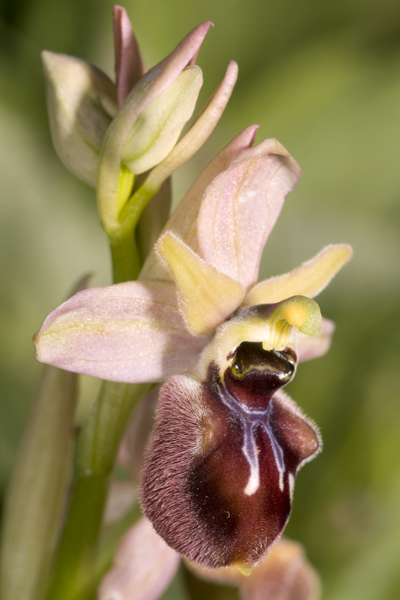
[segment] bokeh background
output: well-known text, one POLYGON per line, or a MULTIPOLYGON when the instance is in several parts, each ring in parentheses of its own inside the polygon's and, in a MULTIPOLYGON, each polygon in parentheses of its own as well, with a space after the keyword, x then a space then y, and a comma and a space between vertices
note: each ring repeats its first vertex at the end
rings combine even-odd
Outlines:
MULTIPOLYGON (((329 243, 349 242, 354 246, 355 258, 318 298, 324 314, 338 323, 332 349, 324 358, 302 365, 288 391, 321 428, 325 444, 324 453, 302 470, 296 487, 294 509, 286 534, 302 542, 323 580, 324 600, 398 600, 400 585, 400 350, 399 346, 400 266, 400 4, 395 0, 300 0, 128 0, 126 4, 148 67, 162 59, 193 26, 211 18, 216 26, 209 32, 198 59, 205 78, 200 104, 220 81, 230 58, 239 62, 239 82, 217 130, 197 156, 174 176, 174 198, 178 201, 196 175, 219 150, 247 124, 260 123, 258 140, 276 136, 300 163, 304 173, 302 181, 288 199, 266 249, 261 276, 265 277, 290 270, 329 243)), ((106 240, 98 224, 93 191, 73 178, 61 164, 52 148, 46 116, 44 86, 38 52, 44 48, 83 57, 113 75, 112 3, 106 0, 2 0, 0 30, 0 264, 1 268, 0 355, 1 394, 0 407, 0 494, 4 491, 38 374, 31 338, 48 312, 61 302, 74 282, 85 272, 94 272, 94 285, 110 283, 110 264, 106 240)), ((168 596, 180 599, 178 579, 168 596)), ((88 395, 96 384, 86 380, 84 390, 88 395)))

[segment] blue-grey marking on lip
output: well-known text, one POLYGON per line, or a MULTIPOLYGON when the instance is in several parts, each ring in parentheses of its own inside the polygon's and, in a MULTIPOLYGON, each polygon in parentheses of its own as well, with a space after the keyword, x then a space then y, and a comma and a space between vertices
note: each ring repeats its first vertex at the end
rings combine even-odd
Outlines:
POLYGON ((270 422, 271 404, 269 403, 266 409, 262 410, 253 409, 244 405, 240 402, 222 385, 218 385, 219 396, 224 405, 231 411, 238 415, 242 423, 244 432, 244 439, 242 449, 244 455, 249 464, 250 470, 250 474, 248 482, 243 492, 249 496, 253 494, 258 490, 260 482, 259 464, 257 448, 254 435, 254 430, 257 425, 261 426, 267 434, 269 438, 273 452, 277 469, 279 474, 279 487, 282 493, 284 490, 284 478, 285 468, 283 452, 271 429, 270 422))

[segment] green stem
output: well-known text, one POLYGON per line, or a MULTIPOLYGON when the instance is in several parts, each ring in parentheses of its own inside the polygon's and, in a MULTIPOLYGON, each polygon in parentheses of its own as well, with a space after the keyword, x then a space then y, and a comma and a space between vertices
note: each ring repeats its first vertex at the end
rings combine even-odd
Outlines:
MULTIPOLYGON (((75 472, 68 514, 56 559, 53 577, 47 600, 85 600, 89 593, 85 591, 85 581, 92 580, 95 576, 100 529, 117 451, 134 404, 148 390, 148 385, 133 385, 109 382, 105 381, 79 437, 75 460, 75 472)), ((127 203, 121 214, 119 229, 108 232, 113 264, 114 282, 119 283, 136 279, 140 270, 140 261, 135 239, 135 227, 145 207, 157 190, 149 189, 142 185, 127 203)))
POLYGON ((158 189, 146 187, 146 181, 133 195, 123 208, 119 217, 120 227, 115 230, 108 231, 112 258, 114 278, 114 283, 118 283, 137 279, 141 267, 139 254, 136 242, 135 229, 144 210, 153 196, 157 193, 158 189))
POLYGON ((150 199, 158 192, 159 188, 149 187, 145 181, 127 202, 122 210, 119 218, 123 228, 128 231, 134 231, 139 220, 150 199))
POLYGON ((75 473, 69 511, 56 560, 53 579, 47 600, 76 600, 80 578, 87 578, 87 568, 92 555, 94 558, 105 504, 107 497, 113 468, 120 441, 125 430, 128 419, 136 402, 146 392, 147 384, 135 385, 107 382, 103 382, 98 398, 94 404, 80 436, 76 451, 75 473))
POLYGON ((111 566, 116 551, 122 537, 126 531, 134 525, 142 515, 139 503, 137 501, 119 520, 109 525, 99 541, 98 550, 96 554, 95 560, 91 562, 90 567, 85 576, 81 578, 78 592, 76 598, 95 599, 97 596, 97 590, 99 583, 106 572, 111 566))
POLYGON ((114 279, 114 283, 118 283, 137 279, 141 267, 140 264, 139 255, 133 230, 126 230, 121 228, 117 235, 109 235, 111 255, 112 259, 114 279))

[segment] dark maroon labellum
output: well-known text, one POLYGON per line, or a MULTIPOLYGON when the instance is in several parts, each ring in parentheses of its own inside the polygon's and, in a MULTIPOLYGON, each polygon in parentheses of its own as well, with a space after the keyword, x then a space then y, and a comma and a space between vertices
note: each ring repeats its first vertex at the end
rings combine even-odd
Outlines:
POLYGON ((143 476, 143 503, 145 511, 158 533, 175 549, 189 559, 205 567, 214 568, 226 565, 250 566, 260 561, 268 548, 282 532, 290 513, 294 482, 298 468, 318 451, 320 443, 318 433, 293 402, 281 393, 273 395, 294 376, 296 363, 295 353, 289 349, 282 352, 263 350, 261 344, 244 342, 239 346, 221 381, 218 365, 210 363, 206 382, 201 384, 185 376, 173 377, 161 390, 155 432, 143 476))

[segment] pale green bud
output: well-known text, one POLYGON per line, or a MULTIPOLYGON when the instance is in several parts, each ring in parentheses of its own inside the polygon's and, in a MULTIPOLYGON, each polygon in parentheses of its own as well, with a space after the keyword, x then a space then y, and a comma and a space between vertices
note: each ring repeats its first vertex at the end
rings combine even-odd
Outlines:
POLYGON ((183 128, 192 115, 202 83, 202 73, 200 68, 195 65, 186 67, 167 88, 160 93, 140 114, 133 127, 124 145, 122 153, 122 160, 134 174, 142 173, 150 169, 162 161, 171 151, 177 142, 183 128))
POLYGON ((92 186, 96 186, 100 150, 108 126, 118 110, 116 86, 106 75, 93 66, 75 57, 44 51, 42 55, 43 66, 46 79, 47 101, 51 132, 54 146, 60 158, 66 167, 77 177, 92 186))

